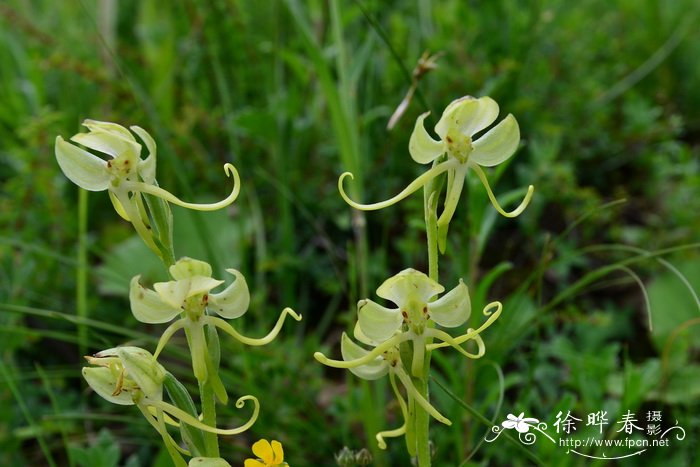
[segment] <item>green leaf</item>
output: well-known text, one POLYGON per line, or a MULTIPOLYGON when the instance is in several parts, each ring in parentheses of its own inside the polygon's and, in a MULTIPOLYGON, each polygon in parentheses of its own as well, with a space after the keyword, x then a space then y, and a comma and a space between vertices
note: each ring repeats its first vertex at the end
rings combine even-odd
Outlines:
POLYGON ((102 429, 94 443, 88 447, 82 447, 71 445, 69 449, 72 457, 78 466, 83 467, 117 467, 120 457, 120 450, 117 442, 108 429, 102 429))

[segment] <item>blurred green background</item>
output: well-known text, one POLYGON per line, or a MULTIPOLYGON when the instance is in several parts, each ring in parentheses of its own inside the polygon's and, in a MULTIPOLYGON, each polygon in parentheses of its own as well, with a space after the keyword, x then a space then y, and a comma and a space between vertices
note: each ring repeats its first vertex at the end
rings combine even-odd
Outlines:
MULTIPOLYGON (((263 335, 285 305, 304 314, 302 323, 285 325, 281 338, 267 347, 250 349, 223 338, 223 378, 232 396, 255 393, 263 404, 260 418, 249 433, 222 440, 223 453, 238 466, 259 437, 280 439, 291 466, 331 466, 342 447, 372 449, 376 465, 410 466, 402 439, 390 441, 387 452, 378 451, 372 434, 399 424, 387 383, 368 385, 343 371, 326 369, 312 360, 315 349, 338 357, 340 332, 353 326, 357 299, 372 298, 382 281, 404 268, 428 269, 420 193, 386 210, 361 214, 346 206, 335 188, 338 175, 346 169, 357 174, 350 191, 357 200, 378 201, 398 192, 423 169, 408 156, 407 143, 417 115, 432 109, 431 126, 448 103, 461 95, 491 96, 519 121, 523 140, 517 155, 489 175, 497 196, 513 203, 528 183, 537 187, 529 209, 515 221, 496 216, 477 180, 471 180, 451 225, 447 254, 441 259, 441 282, 450 290, 462 276, 471 289, 475 324, 486 302, 503 300, 504 314, 484 335, 488 353, 481 361, 465 361, 455 352, 435 353, 432 396, 438 409, 456 423, 451 427, 432 425, 437 465, 613 465, 569 453, 542 438, 525 449, 505 439, 482 443, 490 428, 473 410, 495 424, 521 412, 551 424, 560 410, 586 420, 586 414, 606 409, 610 422, 602 437, 621 439, 616 422, 630 409, 644 426, 648 411, 663 411, 663 426, 682 425, 687 436, 614 465, 700 465, 700 305, 695 290, 700 290, 700 166, 700 4, 694 0, 492 0, 340 1, 208 0, 152 1, 2 0, 0 10, 0 465, 168 466, 155 433, 135 411, 109 405, 87 389, 80 376, 82 355, 127 342, 152 349, 163 327, 140 324, 131 316, 126 295, 129 278, 141 272, 149 282, 166 278, 158 262, 113 210, 105 193, 89 193, 81 228, 78 190, 63 177, 53 156, 54 138, 74 135, 85 118, 140 125, 158 141, 158 183, 187 200, 218 200, 229 190, 221 165, 228 160, 238 166, 243 182, 241 197, 230 209, 215 213, 175 212, 176 253, 210 261, 219 272, 231 266, 245 273, 254 298, 244 324, 249 335, 263 335), (441 54, 439 68, 422 78, 418 94, 394 130, 386 131, 387 120, 410 87, 410 72, 425 50, 441 54)), ((181 353, 165 352, 165 366, 196 387, 181 353)), ((632 451, 581 448, 586 455, 611 457, 632 451)), ((232 426, 240 417, 229 407, 220 423, 232 426)), ((585 438, 591 427, 580 426, 575 437, 585 438)))

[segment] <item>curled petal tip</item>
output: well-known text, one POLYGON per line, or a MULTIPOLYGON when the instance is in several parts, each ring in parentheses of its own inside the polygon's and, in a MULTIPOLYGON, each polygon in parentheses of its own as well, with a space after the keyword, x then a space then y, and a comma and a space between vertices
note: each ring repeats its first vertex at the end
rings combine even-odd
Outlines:
POLYGON ((343 182, 348 176, 352 180, 354 180, 354 175, 350 172, 345 172, 340 175, 338 182, 338 189, 341 196, 347 204, 357 209, 363 209, 362 205, 350 199, 345 190, 343 186, 343 182))
POLYGON ((259 401, 258 400, 255 396, 251 395, 246 395, 241 397, 236 401, 235 405, 237 408, 241 408, 245 406, 246 402, 246 401, 251 400, 253 401, 254 405, 258 406, 259 405, 259 401))
POLYGON ((384 438, 387 437, 397 437, 406 434, 406 427, 405 423, 401 427, 392 430, 382 431, 376 434, 375 437, 377 441, 378 447, 383 450, 384 450, 388 447, 384 438))
POLYGON ((315 352, 314 353, 314 358, 319 362, 323 364, 326 364, 324 363, 329 360, 328 359, 322 352, 317 352, 319 351, 315 352))
POLYGON ((289 314, 294 320, 298 321, 298 322, 302 320, 302 315, 296 312, 292 309, 288 307, 286 307, 283 311, 283 313, 289 314))
POLYGON ((494 313, 500 314, 503 308, 502 303, 498 301, 494 301, 485 306, 483 310, 483 314, 486 316, 490 316, 494 313), (495 306, 496 310, 495 311, 491 311, 495 306))
POLYGON ((518 207, 513 210, 509 212, 504 212, 501 207, 497 203, 493 203, 496 198, 492 199, 493 206, 504 216, 510 218, 514 218, 518 216, 526 209, 530 202, 532 198, 534 191, 534 186, 529 184, 527 192, 525 196, 518 207))
POLYGON ((470 166, 476 173, 486 190, 489 198, 493 206, 499 213, 505 217, 512 218, 519 216, 526 208, 529 204, 534 192, 534 185, 529 185, 526 195, 518 207, 508 213, 502 208, 492 191, 487 178, 483 170, 477 165, 475 164, 470 166))
POLYGON ((127 189, 152 195, 162 199, 168 202, 185 208, 202 211, 214 211, 225 207, 233 203, 238 197, 240 190, 240 178, 237 170, 231 163, 225 163, 224 168, 227 177, 232 177, 234 181, 234 186, 230 194, 224 199, 216 203, 204 204, 189 203, 181 200, 169 192, 157 186, 139 182, 128 182, 121 184, 127 189))

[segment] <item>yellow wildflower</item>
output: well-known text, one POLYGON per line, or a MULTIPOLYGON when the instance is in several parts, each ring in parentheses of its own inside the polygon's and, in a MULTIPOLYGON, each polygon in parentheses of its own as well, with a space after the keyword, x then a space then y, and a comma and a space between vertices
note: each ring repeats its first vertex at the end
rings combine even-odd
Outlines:
POLYGON ((262 439, 253 444, 252 449, 253 452, 259 459, 246 459, 243 467, 266 467, 285 466, 289 465, 284 460, 284 455, 282 446, 279 441, 274 440, 270 443, 267 439, 262 439))

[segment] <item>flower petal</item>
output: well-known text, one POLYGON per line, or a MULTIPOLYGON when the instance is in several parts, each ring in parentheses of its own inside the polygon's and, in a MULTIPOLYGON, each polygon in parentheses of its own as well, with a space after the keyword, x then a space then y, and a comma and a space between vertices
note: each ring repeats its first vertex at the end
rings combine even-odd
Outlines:
MULTIPOLYGON (((380 357, 378 357, 369 363, 355 367, 349 368, 351 372, 362 379, 371 380, 375 380, 383 376, 388 373, 389 367, 385 360, 380 357)), ((363 357, 369 353, 369 352, 353 342, 344 332, 341 338, 341 353, 344 361, 348 361, 355 360, 363 357)))
POLYGON ((214 279, 210 277, 196 276, 187 279, 165 282, 155 283, 153 286, 155 290, 160 296, 161 299, 170 306, 180 308, 186 299, 200 293, 204 293, 223 283, 223 281, 214 279))
POLYGON ((206 262, 187 257, 183 257, 177 261, 174 265, 170 266, 169 271, 172 276, 175 280, 190 278, 196 276, 202 276, 211 277, 212 273, 212 267, 206 262))
POLYGON ((512 429, 516 427, 517 423, 516 421, 511 420, 507 420, 502 422, 502 426, 507 429, 512 429))
POLYGON ((147 397, 158 400, 162 397, 163 383, 166 373, 165 368, 156 361, 151 353, 144 349, 130 346, 116 347, 116 352, 128 374, 128 377, 134 381, 140 389, 147 397))
POLYGON ((272 448, 274 457, 274 463, 279 464, 283 463, 284 461, 284 455, 282 445, 279 441, 275 440, 272 440, 271 443, 272 448))
POLYGON ((411 268, 409 268, 388 279, 377 289, 377 295, 382 298, 389 300, 397 304, 400 308, 406 305, 408 301, 412 299, 426 303, 434 296, 444 291, 444 287, 433 280, 423 273, 411 268))
POLYGON ((246 312, 249 306, 250 300, 250 295, 246 280, 240 272, 234 269, 227 269, 226 271, 235 276, 234 282, 221 292, 216 294, 210 294, 208 308, 224 318, 231 319, 238 318, 246 312))
POLYGON ((470 156, 470 160, 483 166, 492 167, 506 160, 512 156, 519 145, 520 137, 520 133, 518 123, 511 113, 506 118, 476 141, 473 144, 473 150, 470 156))
POLYGON ((134 316, 138 321, 151 324, 164 323, 170 321, 177 316, 180 311, 179 306, 173 306, 161 300, 160 295, 154 291, 141 286, 139 282, 140 276, 136 276, 131 280, 129 298, 132 312, 134 316))
POLYGON ((431 162, 445 152, 445 144, 441 141, 437 141, 432 138, 425 129, 424 124, 424 120, 431 112, 426 112, 418 117, 412 134, 409 141, 409 152, 413 160, 421 164, 426 164, 431 162))
POLYGON ((519 422, 515 425, 516 430, 520 433, 527 433, 529 430, 529 425, 525 423, 519 422))
POLYGON ((207 293, 212 289, 224 283, 224 281, 204 276, 196 276, 189 279, 190 283, 190 288, 189 292, 187 296, 190 297, 202 293, 207 293))
POLYGON ((451 102, 445 109, 442 114, 440 119, 436 125, 435 131, 440 137, 444 141, 446 137, 448 128, 450 124, 450 120, 454 111, 459 105, 463 105, 463 102, 468 101, 477 100, 471 96, 464 96, 451 102))
POLYGON ((374 340, 365 335, 362 330, 358 320, 354 326, 353 333, 354 337, 360 342, 366 345, 370 346, 375 347, 381 343, 374 340))
POLYGON ((266 467, 266 464, 264 464, 258 460, 254 459, 246 459, 244 463, 244 467, 266 467))
POLYGON ((428 304, 428 308, 431 319, 441 326, 450 328, 459 326, 465 322, 469 317, 471 312, 471 305, 468 288, 460 278, 459 284, 449 292, 437 300, 428 304))
POLYGON ((130 129, 139 136, 146 146, 149 154, 146 159, 139 162, 139 174, 144 183, 153 184, 155 180, 157 147, 154 139, 142 128, 138 126, 130 126, 130 129))
POLYGON ((129 222, 132 222, 128 215, 124 207, 118 198, 112 190, 108 191, 109 197, 115 210, 120 217, 129 222))
POLYGON ((386 308, 368 299, 358 301, 358 322, 362 332, 370 339, 379 342, 383 342, 390 338, 400 327, 403 320, 402 316, 398 309, 392 309, 386 308))
POLYGON ((87 127, 90 131, 97 132, 106 132, 116 134, 128 139, 135 141, 134 137, 131 134, 126 128, 121 125, 111 122, 107 122, 89 119, 85 119, 83 122, 83 126, 87 127))
POLYGON ((74 183, 84 189, 91 191, 101 191, 107 189, 110 181, 110 177, 107 168, 107 162, 66 141, 61 136, 57 136, 55 144, 55 153, 57 161, 64 175, 74 183))
POLYGON ((499 109, 498 105, 494 100, 489 97, 484 97, 476 99, 470 96, 466 96, 455 101, 448 106, 442 116, 435 129, 436 133, 440 135, 443 140, 445 138, 450 127, 455 127, 462 133, 466 135, 471 136, 487 127, 493 123, 498 115, 499 109))
POLYGON ((101 131, 97 132, 83 133, 79 133, 70 138, 71 140, 93 150, 108 154, 115 158, 127 153, 133 156, 140 157, 141 145, 133 139, 129 140, 118 134, 101 131))
POLYGON ((106 367, 84 367, 82 370, 82 375, 90 387, 101 397, 112 403, 120 405, 134 405, 131 394, 127 391, 122 391, 115 395, 117 384, 117 377, 106 367))
POLYGON ((267 439, 262 439, 253 444, 252 449, 253 453, 265 463, 265 465, 270 465, 273 460, 273 451, 271 446, 267 439))

